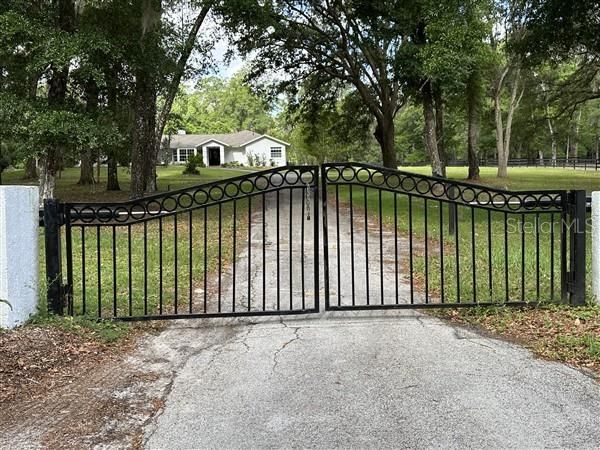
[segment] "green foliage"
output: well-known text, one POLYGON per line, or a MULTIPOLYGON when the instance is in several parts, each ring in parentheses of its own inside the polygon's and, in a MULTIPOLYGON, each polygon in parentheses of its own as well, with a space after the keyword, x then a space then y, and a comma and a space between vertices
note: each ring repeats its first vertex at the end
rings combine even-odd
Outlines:
POLYGON ((256 155, 250 152, 248 152, 246 156, 248 161, 248 165, 251 167, 266 167, 267 165, 267 161, 265 156, 261 154, 262 155, 256 155))
POLYGON ((200 175, 199 167, 205 167, 203 160, 202 155, 198 155, 194 155, 189 157, 186 164, 185 168, 183 172, 184 175, 200 175))
POLYGON ((188 133, 197 134, 228 133, 248 129, 262 134, 272 132, 275 126, 275 121, 272 115, 273 104, 255 93, 243 82, 243 73, 238 73, 228 80, 214 76, 200 80, 192 91, 188 92, 184 89, 180 90, 175 100, 169 120, 166 127, 167 134, 172 134, 182 128, 188 133))

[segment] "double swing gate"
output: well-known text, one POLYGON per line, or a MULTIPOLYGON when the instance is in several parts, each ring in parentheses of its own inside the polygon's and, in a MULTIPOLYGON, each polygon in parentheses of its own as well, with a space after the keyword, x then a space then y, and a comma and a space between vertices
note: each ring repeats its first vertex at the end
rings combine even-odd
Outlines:
POLYGON ((50 199, 44 206, 48 307, 54 313, 128 320, 318 313, 322 296, 327 310, 340 310, 536 304, 542 302, 585 303, 585 252, 586 200, 584 191, 540 191, 512 192, 356 163, 339 163, 319 166, 285 166, 120 203, 61 203, 50 199))

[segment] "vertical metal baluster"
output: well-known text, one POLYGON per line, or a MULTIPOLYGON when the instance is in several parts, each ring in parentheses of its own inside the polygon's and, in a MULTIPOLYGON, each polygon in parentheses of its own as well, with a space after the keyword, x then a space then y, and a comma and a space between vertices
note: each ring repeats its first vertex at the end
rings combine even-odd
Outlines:
POLYGON ((536 213, 535 216, 536 243, 536 299, 539 303, 540 297, 540 245, 539 222, 539 213, 536 213))
POLYGON ((264 191, 262 194, 262 260, 263 264, 262 277, 262 310, 265 311, 266 307, 266 268, 267 264, 266 257, 266 197, 264 191))
POLYGON ((133 316, 132 292, 132 251, 131 224, 128 224, 127 228, 128 238, 128 312, 129 316, 133 316))
POLYGON ((85 237, 85 227, 82 226, 81 229, 82 253, 81 257, 82 275, 82 314, 85 315, 86 313, 86 266, 85 262, 86 258, 85 237))
POLYGON ((508 214, 505 210, 504 215, 504 255, 505 259, 504 263, 505 291, 505 300, 508 304, 510 298, 509 289, 509 275, 508 271, 509 267, 509 258, 508 235, 508 214))
POLYGON ((218 312, 221 313, 222 288, 222 203, 219 203, 218 206, 218 312))
POLYGON ((550 219, 551 217, 550 242, 550 296, 553 301, 555 297, 554 285, 555 275, 554 261, 555 255, 554 257, 555 239, 555 214, 551 213, 550 219))
POLYGON ((461 303, 460 288, 460 261, 459 238, 459 230, 458 209, 458 205, 453 209, 454 219, 454 223, 455 247, 456 269, 456 285, 457 299, 457 303, 461 303))
POLYGON ((174 233, 174 314, 178 314, 178 224, 177 213, 173 215, 174 233))
POLYGON ((492 265, 492 228, 491 211, 489 208, 487 211, 487 232, 488 254, 488 278, 489 298, 490 302, 493 302, 493 288, 492 265))
POLYGON ((163 238, 163 222, 162 217, 159 217, 159 315, 162 315, 163 311, 163 246, 162 242, 163 238))
POLYGON ((440 249, 439 247, 440 255, 440 299, 441 303, 445 303, 444 274, 444 234, 443 230, 444 224, 443 225, 444 203, 441 201, 438 202, 439 212, 439 237, 440 249))
POLYGON ((408 205, 409 227, 409 262, 410 284, 410 300, 411 304, 414 304, 414 269, 413 246, 413 225, 412 202, 412 197, 409 193, 408 198, 408 205))
POLYGON ((101 288, 102 281, 101 272, 101 230, 99 224, 96 227, 97 234, 96 232, 97 242, 96 250, 97 254, 97 276, 98 286, 97 297, 98 295, 97 301, 98 317, 101 318, 102 316, 102 302, 101 297, 102 299, 101 288))
POLYGON ((336 254, 337 258, 336 262, 337 268, 337 287, 338 307, 341 306, 341 267, 341 261, 340 252, 341 254, 340 245, 340 233, 339 210, 339 186, 337 183, 335 186, 335 196, 336 228, 336 254))
POLYGON ((252 264, 251 266, 252 256, 252 197, 248 197, 248 262, 247 285, 247 310, 250 311, 251 309, 251 292, 252 288, 251 281, 251 272, 252 264))
POLYGON ((471 240, 472 272, 473 294, 473 301, 477 304, 477 288, 476 267, 476 252, 475 235, 476 237, 475 230, 475 208, 471 206, 471 240))
POLYGON ((189 292, 188 294, 189 299, 188 311, 191 315, 193 311, 193 212, 191 209, 188 213, 188 240, 189 244, 188 263, 188 272, 189 292))
POLYGON ((66 296, 68 303, 67 307, 69 315, 73 315, 73 292, 72 292, 74 284, 73 281, 73 262, 72 239, 72 231, 70 215, 70 209, 66 207, 65 228, 66 250, 67 274, 67 287, 66 296))
POLYGON ((351 260, 351 275, 352 297, 352 306, 355 306, 355 273, 354 266, 355 268, 354 255, 354 237, 353 214, 353 186, 351 183, 349 186, 350 212, 350 228, 351 260))
POLYGON ((148 266, 147 243, 147 221, 144 221, 143 227, 144 231, 144 242, 143 246, 144 264, 144 316, 148 316, 148 271, 147 264, 148 266))
POLYGON ((525 302, 525 214, 522 213, 521 216, 521 300, 525 302))
POLYGON ((293 310, 293 246, 293 197, 294 189, 290 187, 289 192, 289 245, 288 243, 289 251, 289 290, 290 300, 289 302, 290 310, 293 310))
POLYGON ((233 253, 232 260, 232 312, 235 312, 236 308, 235 306, 236 288, 236 239, 237 217, 237 200, 233 199, 233 214, 232 237, 232 249, 233 253))
POLYGON ((366 289, 366 304, 370 306, 370 296, 369 273, 369 250, 368 227, 367 198, 368 194, 366 185, 364 188, 363 192, 364 214, 365 238, 365 267, 366 289))
POLYGON ((378 196, 379 210, 378 208, 379 216, 379 229, 380 251, 380 282, 381 300, 381 304, 384 305, 384 289, 383 266, 383 239, 382 206, 382 191, 380 188, 378 191, 378 196))
POLYGON ((397 200, 398 194, 394 192, 394 239, 395 253, 394 262, 395 284, 395 304, 399 304, 399 290, 398 267, 398 213, 397 200))
MULTIPOLYGON (((313 190, 313 211, 314 221, 313 219, 314 263, 314 310, 318 311, 320 310, 319 287, 320 284, 319 259, 319 200, 318 188, 319 184, 319 172, 318 168, 314 168, 313 171, 314 176, 313 181, 314 185, 313 190)), ((325 289, 327 292, 325 296, 327 305, 329 304, 328 264, 328 247, 324 251, 325 289)), ((323 223, 326 229, 327 227, 326 208, 327 193, 326 188, 322 193, 323 219, 323 223)), ((324 243, 326 247, 329 243, 324 236, 324 243)), ((326 186, 326 180, 323 178, 323 185, 326 186)))
POLYGON ((280 305, 280 216, 280 192, 281 191, 277 190, 276 195, 276 232, 276 272, 277 276, 276 283, 277 292, 276 295, 277 307, 277 311, 281 310, 280 305))
POLYGON ((114 224, 112 227, 112 268, 113 274, 112 272, 113 284, 113 317, 117 317, 117 275, 116 252, 116 227, 114 224))
POLYGON ((568 193, 561 193, 561 208, 562 210, 560 215, 561 219, 561 228, 560 232, 561 236, 560 248, 561 260, 560 258, 561 278, 561 299, 563 302, 568 300, 568 292, 567 281, 569 268, 567 259, 568 233, 569 224, 568 223, 568 193))
POLYGON ((428 199, 424 197, 424 250, 425 254, 424 258, 425 266, 425 304, 429 303, 429 273, 428 250, 428 199))
MULTIPOLYGON (((301 192, 301 235, 300 239, 301 251, 301 287, 302 295, 301 293, 302 303, 302 310, 305 310, 305 272, 304 268, 305 260, 304 254, 305 250, 304 242, 305 230, 305 218, 304 213, 306 205, 305 206, 306 196, 307 192, 301 192)), ((305 189, 309 189, 307 185, 305 189)))
POLYGON ((204 313, 207 313, 207 275, 208 277, 207 268, 207 223, 208 207, 204 207, 203 222, 203 284, 203 307, 204 313))

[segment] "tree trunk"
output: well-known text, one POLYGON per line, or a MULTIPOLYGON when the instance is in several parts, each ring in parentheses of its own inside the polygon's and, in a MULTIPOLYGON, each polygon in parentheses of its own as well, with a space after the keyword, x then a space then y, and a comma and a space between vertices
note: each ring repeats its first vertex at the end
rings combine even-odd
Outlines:
MULTIPOLYGON (((40 182, 39 187, 40 197, 40 201, 54 197, 55 179, 60 162, 62 148, 59 144, 50 144, 45 149, 40 160, 40 182)), ((50 107, 63 104, 66 96, 67 85, 68 81, 68 68, 60 69, 55 68, 52 76, 49 82, 48 99, 48 103, 50 107)))
MULTIPOLYGON (((54 197, 55 178, 61 155, 62 149, 60 144, 51 144, 46 147, 40 160, 40 201, 54 197)), ((66 97, 69 71, 69 66, 59 67, 52 65, 52 74, 48 83, 49 87, 48 92, 48 104, 50 108, 61 107, 64 103, 66 97)), ((57 0, 58 8, 58 16, 56 26, 59 30, 68 33, 72 33, 75 28, 75 6, 73 0, 57 0)))
POLYGON ((468 123, 467 138, 468 180, 479 180, 480 176, 479 157, 479 150, 478 146, 479 136, 479 76, 474 70, 470 75, 467 84, 467 123, 468 123))
POLYGON ((579 110, 576 122, 575 129, 575 133, 573 147, 573 155, 574 157, 578 157, 578 151, 580 135, 580 129, 582 113, 582 108, 579 108, 579 110))
POLYGON ((54 197, 55 183, 55 177, 56 171, 53 164, 52 155, 44 154, 40 159, 40 177, 39 190, 40 202, 43 202, 44 199, 50 199, 54 197))
MULTIPOLYGON (((88 147, 81 153, 80 177, 77 185, 91 185, 95 184, 93 173, 93 156, 92 149, 88 147)), ((85 85, 86 111, 88 114, 92 115, 96 113, 99 101, 99 89, 97 84, 94 79, 89 79, 85 85)))
POLYGON ((445 172, 442 159, 440 157, 438 150, 436 131, 436 127, 435 110, 432 91, 430 82, 428 81, 423 85, 422 92, 422 97, 424 120, 424 128, 423 132, 425 145, 430 157, 433 175, 435 176, 444 177, 445 172))
POLYGON ((91 150, 87 149, 81 153, 80 170, 80 176, 77 185, 91 185, 95 184, 95 180, 93 175, 94 163, 92 155, 91 150))
POLYGON ((158 156, 158 149, 156 145, 156 110, 157 88, 157 69, 151 62, 146 60, 160 44, 160 38, 157 32, 162 12, 162 0, 145 0, 141 5, 139 23, 141 35, 139 41, 139 52, 142 57, 141 61, 135 69, 135 87, 133 103, 134 107, 133 146, 131 154, 131 179, 130 198, 141 198, 146 191, 152 191, 156 190, 155 181, 156 160, 158 156))
POLYGON ((433 91, 433 96, 435 104, 435 111, 436 137, 438 152, 442 164, 443 176, 446 177, 446 169, 448 161, 448 157, 446 145, 445 132, 444 109, 442 93, 441 89, 437 86, 434 86, 433 91))
POLYGON ((393 113, 387 109, 383 116, 383 120, 378 120, 374 135, 380 146, 382 153, 382 160, 384 167, 395 169, 398 167, 395 145, 395 127, 393 113))
POLYGON ((118 168, 117 161, 115 157, 111 155, 108 160, 107 181, 106 191, 120 191, 120 187, 118 179, 118 168))
POLYGON ((164 105, 158 116, 156 130, 157 148, 160 148, 163 133, 168 118, 182 78, 190 56, 195 46, 195 42, 199 31, 210 9, 210 5, 206 5, 201 10, 196 18, 192 27, 189 32, 183 49, 178 59, 176 67, 171 81, 168 87, 164 100, 164 105))
POLYGON ((515 112, 519 105, 525 89, 522 89, 519 95, 520 77, 520 68, 517 67, 512 81, 510 102, 506 120, 506 124, 504 132, 504 149, 505 165, 507 168, 510 150, 512 130, 512 125, 515 112))
POLYGON ((131 198, 139 198, 143 196, 147 188, 147 182, 151 175, 152 171, 152 166, 155 141, 156 101, 156 92, 153 81, 149 75, 143 70, 139 70, 136 75, 136 90, 134 96, 134 105, 135 111, 133 145, 131 157, 131 189, 130 194, 131 198))
POLYGON ((556 165, 557 153, 557 146, 556 137, 553 125, 551 120, 548 116, 547 121, 548 125, 551 139, 551 151, 552 165, 554 166, 556 165))
POLYGON ((38 177, 37 166, 37 162, 35 157, 29 157, 28 159, 27 157, 25 164, 24 177, 22 177, 26 180, 30 180, 39 178, 38 177))

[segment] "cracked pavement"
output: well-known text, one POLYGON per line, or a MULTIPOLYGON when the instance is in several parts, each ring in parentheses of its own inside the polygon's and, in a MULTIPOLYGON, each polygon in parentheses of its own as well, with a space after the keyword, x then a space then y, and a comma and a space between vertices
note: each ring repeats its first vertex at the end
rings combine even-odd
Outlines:
MULTIPOLYGON (((532 448, 598 448, 600 444, 600 390, 597 382, 583 373, 559 363, 539 360, 522 347, 452 326, 428 315, 407 310, 397 311, 328 312, 315 315, 179 321, 157 336, 149 337, 145 352, 150 370, 158 365, 168 375, 163 392, 164 409, 145 426, 143 446, 150 449, 225 448, 532 448)), ((252 267, 251 281, 262 286, 261 267, 252 267)), ((340 285, 348 291, 349 270, 340 271, 340 285)), ((273 286, 268 286, 269 304, 273 301, 273 286)), ((307 298, 313 287, 307 279, 307 298)), ((301 283, 294 281, 295 294, 301 283)), ((246 256, 240 254, 242 268, 246 256)))
POLYGON ((175 373, 162 413, 146 427, 144 447, 153 449, 216 448, 433 448, 597 448, 600 443, 600 390, 596 381, 582 373, 563 364, 536 359, 530 352, 516 345, 482 336, 465 329, 457 329, 437 319, 411 311, 331 313, 294 319, 223 320, 206 323, 175 324, 168 332, 171 342, 179 341, 202 351, 188 350, 188 357, 175 373))

